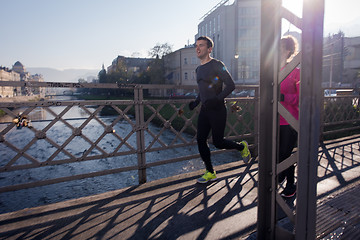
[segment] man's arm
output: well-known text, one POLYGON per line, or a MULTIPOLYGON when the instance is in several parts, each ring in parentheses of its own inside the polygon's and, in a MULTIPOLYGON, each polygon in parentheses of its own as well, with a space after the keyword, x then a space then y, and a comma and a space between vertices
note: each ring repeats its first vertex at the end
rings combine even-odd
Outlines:
POLYGON ((230 74, 224 64, 220 62, 222 66, 220 66, 220 76, 222 80, 225 85, 225 87, 222 92, 219 93, 217 97, 222 100, 232 93, 232 92, 235 88, 235 84, 230 74))

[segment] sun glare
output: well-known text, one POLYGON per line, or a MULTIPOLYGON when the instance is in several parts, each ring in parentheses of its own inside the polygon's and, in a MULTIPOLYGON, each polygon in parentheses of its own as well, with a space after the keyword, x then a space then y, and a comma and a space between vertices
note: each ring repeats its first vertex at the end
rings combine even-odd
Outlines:
MULTIPOLYGON (((296 15, 296 16, 301 17, 302 15, 302 10, 303 0, 283 0, 282 2, 282 6, 290 11, 296 15)), ((286 19, 282 19, 282 35, 288 32, 293 32, 293 31, 297 32, 301 32, 301 30, 296 27, 288 21, 286 19)))
MULTIPOLYGON (((346 35, 350 35, 359 36, 355 34, 360 33, 360 30, 357 30, 360 25, 360 16, 358 12, 358 8, 359 4, 358 0, 344 0, 340 1, 334 0, 324 0, 324 34, 326 35, 330 33, 336 33, 340 30, 345 31, 346 35)), ((303 4, 305 0, 282 0, 282 6, 292 12, 299 17, 302 17, 303 4)), ((282 20, 282 29, 283 33, 289 31, 300 31, 286 20, 282 20)))
POLYGON ((302 16, 303 0, 283 0, 282 2, 282 6, 289 10, 295 14, 300 17, 302 16))
MULTIPOLYGON (((341 1, 329 0, 325 0, 324 19, 325 21, 330 22, 344 23, 349 22, 355 19, 359 16, 357 5, 358 5, 358 0, 345 0, 341 1)), ((300 17, 302 16, 303 0, 283 0, 282 3, 283 6, 300 17)))
POLYGON ((334 1, 326 0, 325 3, 325 13, 324 20, 330 23, 347 23, 354 20, 359 17, 359 11, 357 6, 360 6, 359 2, 352 0, 334 1))

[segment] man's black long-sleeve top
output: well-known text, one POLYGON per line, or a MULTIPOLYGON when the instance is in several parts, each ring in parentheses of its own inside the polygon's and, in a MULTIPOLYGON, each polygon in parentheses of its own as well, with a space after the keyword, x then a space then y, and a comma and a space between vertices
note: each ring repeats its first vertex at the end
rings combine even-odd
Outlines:
POLYGON ((203 65, 198 66, 196 70, 199 93, 198 98, 197 96, 196 103, 200 101, 204 104, 207 100, 216 98, 221 101, 231 93, 235 89, 235 85, 231 76, 227 70, 225 66, 220 60, 213 59, 207 63, 203 65), (223 84, 225 84, 225 88, 223 90, 223 84))

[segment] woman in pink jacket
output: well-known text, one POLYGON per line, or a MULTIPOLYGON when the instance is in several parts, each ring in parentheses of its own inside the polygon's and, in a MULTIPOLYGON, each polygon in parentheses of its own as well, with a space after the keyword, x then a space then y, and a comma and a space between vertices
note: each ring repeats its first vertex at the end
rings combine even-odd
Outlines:
MULTIPOLYGON (((300 69, 296 67, 283 81, 280 86, 280 100, 282 105, 292 114, 294 118, 298 120, 299 110, 299 99, 300 69)), ((280 133, 279 156, 279 161, 281 162, 286 159, 290 156, 297 142, 297 133, 281 115, 280 116, 279 120, 280 124, 280 133)), ((289 35, 285 37, 280 40, 280 66, 284 67, 297 53, 298 44, 295 38, 289 35)), ((283 171, 279 176, 279 182, 282 182, 286 179, 287 180, 285 188, 281 194, 284 197, 289 198, 294 196, 296 192, 296 186, 294 183, 294 177, 295 167, 294 165, 283 171)))

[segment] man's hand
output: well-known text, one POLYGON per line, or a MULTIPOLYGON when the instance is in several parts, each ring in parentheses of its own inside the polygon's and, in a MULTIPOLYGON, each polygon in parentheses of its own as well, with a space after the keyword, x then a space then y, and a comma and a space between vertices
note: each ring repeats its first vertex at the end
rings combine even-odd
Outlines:
POLYGON ((191 111, 197 107, 195 106, 199 105, 195 102, 197 101, 191 101, 189 104, 189 108, 191 111))

